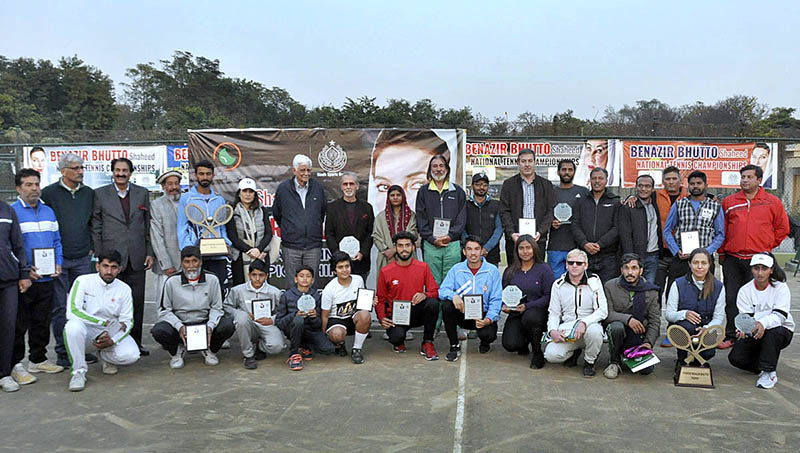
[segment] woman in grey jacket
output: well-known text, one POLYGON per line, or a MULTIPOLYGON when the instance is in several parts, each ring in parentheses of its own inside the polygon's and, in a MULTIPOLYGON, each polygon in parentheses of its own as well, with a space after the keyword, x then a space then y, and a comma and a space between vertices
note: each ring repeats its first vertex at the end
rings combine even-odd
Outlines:
POLYGON ((228 236, 234 246, 231 248, 232 258, 233 285, 244 284, 249 264, 254 260, 259 259, 269 264, 268 252, 270 242, 272 238, 272 231, 267 208, 262 206, 256 193, 256 182, 250 178, 244 178, 239 183, 234 204, 234 213, 232 218, 226 225, 228 236))

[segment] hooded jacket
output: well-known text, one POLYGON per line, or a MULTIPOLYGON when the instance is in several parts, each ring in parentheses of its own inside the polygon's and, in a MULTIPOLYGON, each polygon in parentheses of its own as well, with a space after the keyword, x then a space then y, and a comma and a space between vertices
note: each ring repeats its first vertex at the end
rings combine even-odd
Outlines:
POLYGON ((281 295, 279 304, 274 314, 274 320, 276 325, 282 330, 286 331, 291 325, 293 319, 296 315, 298 310, 297 306, 297 302, 300 297, 305 294, 309 294, 314 297, 316 305, 315 304, 316 317, 312 318, 306 318, 306 325, 316 330, 320 330, 322 325, 321 312, 321 297, 318 291, 312 289, 306 293, 301 293, 295 284, 281 295))
POLYGON ((547 331, 562 329, 566 327, 570 328, 577 321, 583 321, 587 326, 593 323, 599 323, 607 318, 608 312, 607 302, 602 282, 598 276, 594 274, 587 276, 585 273, 577 287, 572 284, 569 278, 569 273, 565 273, 553 283, 548 311, 547 331))

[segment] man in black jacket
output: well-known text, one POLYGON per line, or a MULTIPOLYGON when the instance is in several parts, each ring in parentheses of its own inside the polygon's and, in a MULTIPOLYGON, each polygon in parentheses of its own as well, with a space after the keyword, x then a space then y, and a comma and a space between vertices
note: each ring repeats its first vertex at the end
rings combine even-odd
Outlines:
POLYGON ((321 258, 322 236, 322 226, 326 212, 326 200, 323 186, 311 176, 312 160, 301 153, 293 158, 293 177, 282 182, 277 188, 273 207, 273 217, 280 227, 284 272, 287 279, 291 279, 296 273, 296 269, 302 265, 307 265, 314 270, 314 282, 318 281, 319 264, 321 258))
POLYGON ((29 289, 32 284, 30 277, 30 268, 28 264, 20 225, 14 210, 6 203, 0 199, 0 389, 7 392, 19 391, 19 385, 11 376, 18 303, 18 292, 23 293, 29 289))
POLYGON ((588 272, 597 274, 604 283, 618 275, 620 269, 617 264, 618 220, 618 213, 620 204, 618 196, 606 190, 608 176, 607 169, 596 167, 590 172, 590 180, 592 196, 578 201, 576 205, 571 226, 574 238, 579 246, 586 251, 589 256, 589 265, 588 272))
POLYGON ((489 180, 486 173, 481 172, 473 174, 472 181, 472 195, 468 197, 466 205, 467 215, 466 229, 462 235, 462 240, 471 235, 479 237, 482 245, 482 256, 491 263, 497 266, 500 261, 500 254, 499 241, 502 234, 502 225, 500 215, 500 203, 488 194, 489 180))
POLYGON ((518 158, 520 173, 504 181, 501 189, 500 200, 501 205, 500 214, 505 233, 507 262, 511 263, 514 257, 515 243, 520 234, 520 220, 531 219, 535 221, 536 233, 534 237, 538 244, 540 258, 543 258, 546 242, 547 234, 554 218, 553 213, 555 202, 555 193, 551 182, 543 177, 536 177, 535 170, 535 153, 531 148, 519 151, 518 158))
POLYGON ((621 205, 619 213, 619 241, 623 254, 634 253, 641 257, 643 268, 643 276, 649 283, 655 283, 661 246, 661 224, 660 213, 651 196, 654 189, 654 180, 652 176, 645 174, 638 176, 636 181, 637 197, 634 207, 625 204, 621 205))
POLYGON ((366 202, 357 200, 357 193, 359 186, 357 176, 353 173, 347 172, 341 176, 341 188, 344 196, 328 204, 327 209, 327 219, 325 223, 325 231, 327 247, 332 254, 339 250, 340 241, 344 238, 350 236, 354 237, 358 240, 360 248, 355 256, 351 256, 352 262, 352 273, 360 275, 365 282, 370 271, 370 254, 373 243, 372 234, 374 223, 374 215, 372 207, 366 202))

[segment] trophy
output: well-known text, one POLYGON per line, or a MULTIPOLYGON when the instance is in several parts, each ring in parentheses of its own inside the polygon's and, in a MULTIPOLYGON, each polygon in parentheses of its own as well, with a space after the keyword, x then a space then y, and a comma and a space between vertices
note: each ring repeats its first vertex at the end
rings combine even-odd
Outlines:
POLYGON ((710 366, 704 366, 708 362, 699 354, 706 350, 713 349, 724 340, 724 328, 718 325, 708 326, 700 336, 691 336, 686 329, 679 325, 672 325, 667 330, 667 337, 675 347, 688 353, 684 364, 678 363, 674 380, 675 386, 682 386, 706 388, 714 388, 712 373, 710 366), (687 366, 696 360, 702 367, 693 367, 687 366))
POLYGON ((571 224, 570 220, 572 216, 572 207, 567 203, 562 203, 557 204, 554 209, 554 217, 562 224, 571 224))
POLYGON ((224 238, 217 233, 216 228, 226 224, 233 217, 233 208, 229 205, 225 204, 217 208, 212 216, 206 218, 206 212, 201 206, 191 203, 186 205, 185 210, 185 214, 188 220, 195 225, 207 231, 198 234, 200 237, 199 245, 201 256, 222 256, 228 254, 228 248, 224 238))
POLYGON ((515 285, 510 285, 503 289, 502 294, 502 301, 509 309, 516 310, 520 303, 523 298, 523 294, 520 288, 515 285))
POLYGON ((734 322, 736 329, 744 333, 748 338, 753 336, 752 332, 756 329, 756 322, 753 316, 745 313, 740 313, 735 317, 734 322))

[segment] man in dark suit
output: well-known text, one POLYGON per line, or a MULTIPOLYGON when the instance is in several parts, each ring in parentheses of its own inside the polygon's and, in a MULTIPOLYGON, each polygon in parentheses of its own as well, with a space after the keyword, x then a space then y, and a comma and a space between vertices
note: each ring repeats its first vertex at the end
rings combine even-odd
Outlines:
POLYGON ((130 183, 133 166, 132 162, 126 158, 112 159, 113 183, 96 189, 92 221, 92 233, 95 251, 99 253, 115 250, 122 256, 121 269, 117 277, 131 287, 134 305, 134 318, 131 335, 138 345, 142 356, 150 355, 148 351, 142 347, 142 330, 145 284, 145 272, 152 266, 154 259, 149 235, 150 219, 150 209, 149 194, 146 188, 130 183))

